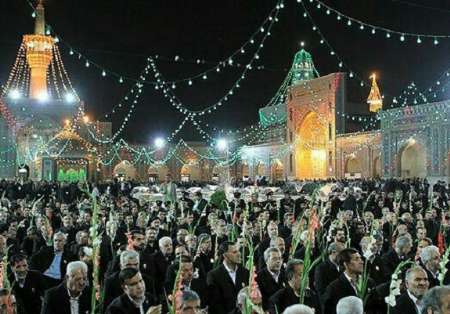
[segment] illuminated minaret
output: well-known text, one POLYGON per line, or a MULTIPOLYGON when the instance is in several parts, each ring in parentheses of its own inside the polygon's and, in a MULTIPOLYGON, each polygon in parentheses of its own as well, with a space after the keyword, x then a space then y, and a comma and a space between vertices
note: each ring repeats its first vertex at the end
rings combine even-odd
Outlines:
POLYGON ((35 99, 46 97, 47 93, 47 71, 53 56, 53 50, 54 40, 52 37, 45 34, 45 12, 43 4, 43 0, 39 0, 36 9, 35 31, 33 35, 24 35, 23 39, 26 49, 26 57, 28 65, 30 69, 30 84, 29 97, 35 99))
POLYGON ((373 74, 372 74, 370 78, 372 79, 372 84, 371 88, 367 101, 369 105, 369 111, 375 113, 382 109, 382 105, 383 105, 382 101, 382 97, 378 86, 376 81, 376 77, 375 73, 373 74))

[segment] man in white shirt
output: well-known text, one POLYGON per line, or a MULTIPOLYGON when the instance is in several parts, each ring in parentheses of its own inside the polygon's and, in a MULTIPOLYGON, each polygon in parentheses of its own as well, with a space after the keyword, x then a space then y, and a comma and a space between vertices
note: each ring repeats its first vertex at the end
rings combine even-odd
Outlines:
POLYGON ((46 291, 41 314, 83 314, 91 312, 91 289, 87 286, 88 280, 87 276, 88 268, 84 262, 80 261, 68 263, 65 281, 59 285, 46 291))
POLYGON ((422 306, 421 299, 428 290, 429 286, 429 282, 427 276, 427 274, 423 268, 419 266, 416 266, 409 269, 408 270, 405 275, 405 280, 407 291, 400 296, 396 302, 396 305, 392 309, 391 314, 422 313, 422 306))

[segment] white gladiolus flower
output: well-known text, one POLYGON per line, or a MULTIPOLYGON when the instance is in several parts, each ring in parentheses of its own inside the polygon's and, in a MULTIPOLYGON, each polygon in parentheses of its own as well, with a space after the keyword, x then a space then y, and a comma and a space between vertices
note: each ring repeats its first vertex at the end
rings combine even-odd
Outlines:
POLYGON ((391 295, 387 296, 389 297, 385 297, 385 302, 392 307, 394 307, 396 304, 395 296, 391 295))

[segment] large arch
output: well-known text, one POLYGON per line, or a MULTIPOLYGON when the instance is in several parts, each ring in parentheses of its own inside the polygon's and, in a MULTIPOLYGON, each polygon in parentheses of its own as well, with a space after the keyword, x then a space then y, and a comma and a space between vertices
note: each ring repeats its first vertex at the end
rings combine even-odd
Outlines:
POLYGON ((115 166, 113 172, 114 176, 122 176, 126 179, 135 179, 136 177, 136 168, 127 160, 123 160, 115 166))
POLYGON ((282 162, 278 159, 274 159, 276 160, 273 160, 271 168, 271 174, 272 182, 284 181, 284 166, 282 162))
POLYGON ((163 181, 165 180, 165 176, 167 175, 169 171, 167 166, 165 165, 152 165, 148 167, 147 173, 149 177, 153 177, 158 179, 159 181, 163 181))
POLYGON ((352 176, 356 174, 361 174, 362 170, 360 161, 359 160, 356 156, 350 156, 347 160, 345 166, 345 173, 348 174, 352 175, 352 176))
POLYGON ((398 156, 400 177, 406 178, 419 177, 423 178, 427 176, 426 153, 424 147, 415 140, 411 138, 402 148, 399 152, 398 156))
POLYGON ((260 177, 265 176, 266 172, 265 174, 265 166, 264 162, 260 161, 256 166, 255 171, 255 175, 260 177))
POLYGON ((191 162, 187 164, 184 164, 181 169, 181 176, 188 176, 190 180, 195 181, 200 181, 201 179, 201 170, 199 165, 195 162, 191 162))
POLYGON ((248 177, 250 175, 249 166, 247 162, 245 160, 242 164, 242 177, 248 177))
POLYGON ((305 117, 301 123, 299 129, 297 127, 295 156, 296 168, 296 177, 299 179, 326 178, 327 175, 326 170, 326 152, 327 130, 319 118, 318 114, 315 112, 310 112, 305 117))

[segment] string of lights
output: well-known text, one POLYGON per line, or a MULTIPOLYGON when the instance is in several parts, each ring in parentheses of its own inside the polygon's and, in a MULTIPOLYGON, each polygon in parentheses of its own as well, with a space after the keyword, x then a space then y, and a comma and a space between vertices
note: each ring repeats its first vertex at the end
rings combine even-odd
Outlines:
POLYGON ((325 46, 329 49, 329 54, 335 58, 338 62, 337 65, 340 71, 344 70, 348 72, 348 77, 352 79, 354 78, 359 80, 361 88, 365 86, 369 83, 364 80, 364 79, 348 66, 346 62, 339 56, 329 42, 325 37, 315 22, 307 8, 303 2, 304 1, 299 1, 300 5, 303 9, 303 17, 309 20, 312 26, 312 30, 320 37, 320 44, 325 46))
MULTIPOLYGON (((421 44, 424 38, 432 39, 434 45, 439 45, 439 39, 446 39, 450 38, 450 35, 440 34, 433 34, 417 33, 398 31, 391 29, 371 24, 365 22, 349 16, 335 9, 330 6, 319 0, 309 0, 310 4, 311 3, 315 2, 317 9, 323 12, 328 16, 334 15, 338 21, 344 21, 348 27, 353 26, 358 28, 363 31, 368 30, 373 35, 378 32, 383 33, 385 38, 388 39, 395 35, 397 36, 401 42, 405 42, 409 38, 415 39, 416 44, 421 44)), ((299 2, 304 2, 301 0, 296 0, 299 2)))
MULTIPOLYGON (((157 68, 154 59, 151 57, 149 58, 152 69, 154 73, 157 84, 155 85, 155 89, 159 89, 161 88, 166 98, 168 98, 170 103, 182 114, 192 114, 193 116, 197 115, 201 116, 205 114, 209 114, 216 110, 227 102, 239 87, 242 82, 247 76, 248 72, 253 69, 253 65, 260 57, 260 52, 264 46, 264 43, 271 32, 267 31, 263 37, 259 45, 248 64, 245 67, 243 71, 230 89, 226 92, 224 96, 220 97, 219 100, 201 110, 193 110, 189 109, 179 101, 178 101, 173 92, 174 86, 164 79, 163 76, 157 68)), ((278 4, 275 10, 275 18, 271 18, 269 29, 270 30, 274 24, 278 19, 279 12, 282 7, 278 4)), ((282 3, 282 0, 278 3, 282 3)))
MULTIPOLYGON (((284 0, 280 0, 256 30, 251 35, 239 48, 232 52, 229 56, 218 62, 212 62, 199 58, 192 60, 188 60, 177 55, 172 59, 176 62, 183 62, 190 61, 193 63, 201 65, 212 64, 212 66, 202 72, 184 78, 168 81, 174 89, 177 84, 186 84, 191 87, 196 80, 206 80, 212 74, 221 72, 228 67, 244 67, 248 66, 235 61, 238 57, 243 56, 255 45, 257 37, 262 33, 270 37, 273 23, 278 21, 278 17, 274 13, 284 8, 284 0)), ((70 43, 63 41, 50 24, 46 24, 47 34, 55 34, 57 40, 65 45, 69 51, 69 55, 79 60, 83 63, 85 67, 94 69, 100 73, 102 77, 115 77, 118 83, 122 84, 125 80, 136 82, 136 79, 119 73, 92 60, 76 49, 70 43)), ((29 5, 33 9, 32 18, 36 17, 35 8, 31 1, 27 0, 29 5)), ((152 57, 155 59, 168 60, 170 59, 157 54, 152 57)), ((268 68, 262 65, 254 67, 257 70, 263 70, 268 68)), ((156 84, 157 82, 148 81, 146 84, 156 84)))

